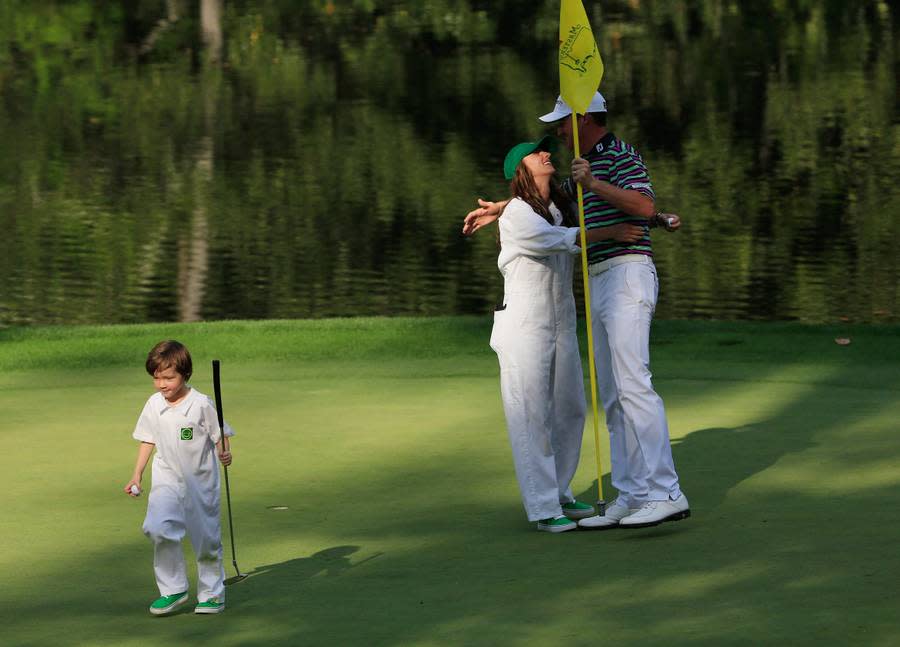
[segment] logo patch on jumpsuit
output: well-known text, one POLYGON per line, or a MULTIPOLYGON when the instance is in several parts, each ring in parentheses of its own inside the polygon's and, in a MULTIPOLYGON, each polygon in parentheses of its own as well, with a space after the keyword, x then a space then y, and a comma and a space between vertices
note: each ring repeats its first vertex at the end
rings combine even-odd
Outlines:
POLYGON ((189 427, 181 428, 180 432, 180 436, 181 440, 192 440, 193 436, 193 428, 189 427))

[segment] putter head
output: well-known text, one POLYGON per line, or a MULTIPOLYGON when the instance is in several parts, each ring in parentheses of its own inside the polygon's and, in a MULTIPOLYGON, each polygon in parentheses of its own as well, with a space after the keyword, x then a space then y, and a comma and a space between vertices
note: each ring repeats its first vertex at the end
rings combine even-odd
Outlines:
POLYGON ((596 510, 598 516, 605 516, 606 505, 607 505, 606 501, 601 499, 596 502, 596 510))
POLYGON ((227 585, 235 584, 249 577, 249 574, 242 574, 235 560, 232 562, 236 575, 232 577, 225 580, 224 583, 227 587, 227 585))
POLYGON ((235 584, 241 582, 249 576, 246 574, 237 573, 238 574, 225 580, 224 583, 227 586, 235 584))

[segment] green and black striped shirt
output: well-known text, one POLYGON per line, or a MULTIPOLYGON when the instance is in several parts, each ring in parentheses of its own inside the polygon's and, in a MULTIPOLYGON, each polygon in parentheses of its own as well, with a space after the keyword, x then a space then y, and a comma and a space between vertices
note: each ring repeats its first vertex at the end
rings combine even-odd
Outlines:
MULTIPOLYGON (((589 162, 594 177, 623 189, 636 190, 655 200, 655 196, 647 170, 639 153, 630 145, 616 138, 611 131, 581 156, 589 162)), ((647 219, 628 215, 589 191, 584 191, 585 225, 587 229, 627 222, 644 227, 644 234, 641 239, 631 244, 608 240, 590 244, 588 248, 588 262, 592 264, 627 254, 643 254, 652 257, 649 224, 647 219)), ((573 179, 569 178, 564 184, 564 190, 575 199, 576 189, 573 179)))

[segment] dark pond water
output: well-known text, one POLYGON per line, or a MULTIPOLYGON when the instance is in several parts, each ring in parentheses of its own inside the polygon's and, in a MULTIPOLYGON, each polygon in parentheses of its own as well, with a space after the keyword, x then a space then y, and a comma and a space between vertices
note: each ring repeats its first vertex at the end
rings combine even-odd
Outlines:
MULTIPOLYGON (((32 2, 4 0, 0 2, 0 325, 214 319, 489 313, 502 290, 492 232, 462 239, 459 224, 477 196, 504 197, 501 159, 511 144, 545 132, 536 117, 550 109, 557 93, 556 59, 557 1, 334 1, 221 2, 214 0, 32 2)), ((607 70, 601 88, 609 100, 611 129, 643 151, 662 209, 680 213, 686 225, 678 234, 653 233, 662 285, 658 317, 899 322, 900 246, 897 4, 883 1, 586 0, 607 70)))

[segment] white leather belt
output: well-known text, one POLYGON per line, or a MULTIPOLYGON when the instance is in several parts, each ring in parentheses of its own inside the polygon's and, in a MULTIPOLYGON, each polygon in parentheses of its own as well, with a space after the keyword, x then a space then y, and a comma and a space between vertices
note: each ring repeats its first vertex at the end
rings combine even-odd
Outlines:
POLYGON ((603 273, 615 266, 625 263, 634 262, 641 262, 645 263, 652 262, 652 257, 642 254, 628 254, 588 265, 588 272, 590 276, 595 276, 603 273))

